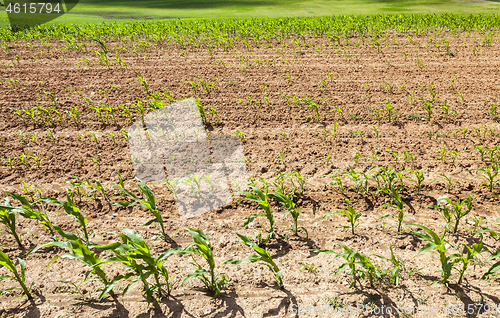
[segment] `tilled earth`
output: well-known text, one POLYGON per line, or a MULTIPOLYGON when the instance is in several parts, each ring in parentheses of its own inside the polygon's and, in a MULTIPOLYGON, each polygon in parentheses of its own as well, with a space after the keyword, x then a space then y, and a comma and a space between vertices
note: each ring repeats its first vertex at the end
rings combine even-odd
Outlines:
MULTIPOLYGON (((438 253, 416 254, 426 243, 413 234, 407 224, 422 224, 441 234, 445 222, 436 209, 428 208, 444 195, 454 200, 473 195, 473 211, 461 221, 458 232, 446 234, 450 244, 463 251, 463 244, 471 245, 478 242, 470 216, 484 217, 489 228, 499 231, 499 184, 491 192, 475 171, 498 159, 493 150, 482 158, 476 146, 492 149, 499 143, 500 124, 487 106, 500 104, 500 39, 497 34, 488 46, 478 32, 419 36, 388 34, 376 48, 367 40, 351 37, 338 43, 319 38, 285 42, 236 47, 233 51, 195 51, 158 43, 109 41, 109 67, 94 54, 95 44, 87 43, 88 52, 66 49, 64 42, 12 42, 0 54, 0 159, 0 191, 23 193, 23 183, 40 189, 42 196, 63 199, 70 180, 100 179, 111 201, 91 195, 78 204, 95 234, 94 243, 110 243, 120 238, 111 232, 131 228, 147 239, 156 255, 171 247, 188 245, 193 239, 183 230, 171 241, 153 240, 159 233, 158 225, 141 226, 153 217, 145 209, 119 207, 110 205, 123 200, 116 187, 119 171, 128 189, 134 189, 135 181, 129 146, 122 132, 140 117, 135 111, 130 118, 119 111, 122 105, 148 99, 148 92, 162 92, 164 100, 198 97, 207 114, 206 131, 212 135, 241 135, 249 175, 274 180, 278 170, 287 173, 299 171, 306 180, 305 192, 295 203, 300 210, 299 225, 307 229, 309 238, 290 235, 290 219, 275 201, 271 205, 276 217, 276 236, 265 245, 282 272, 285 288, 276 290, 271 271, 259 264, 221 265, 225 260, 246 258, 253 250, 241 244, 233 230, 254 237, 260 229, 267 233, 266 217, 260 217, 247 227, 240 227, 250 215, 261 211, 256 203, 234 201, 214 211, 189 219, 180 218, 172 194, 160 183, 152 184, 169 236, 186 227, 200 229, 211 238, 218 271, 226 273, 230 283, 219 299, 212 299, 199 281, 192 280, 181 287, 183 276, 189 273, 190 257, 174 255, 165 262, 172 276, 176 275, 173 294, 156 305, 147 305, 137 283, 123 298, 119 289, 116 297, 97 302, 99 283, 85 281, 77 292, 67 281, 79 284, 88 268, 74 260, 60 258, 47 267, 50 260, 65 251, 49 247, 28 255, 24 254, 50 238, 41 225, 17 215, 17 233, 23 233, 24 250, 18 249, 12 237, 1 232, 2 252, 26 260, 28 285, 35 281, 32 301, 13 291, 1 295, 0 317, 217 317, 324 316, 316 311, 334 299, 339 309, 344 304, 345 316, 368 316, 368 310, 394 307, 393 316, 426 316, 437 310, 437 316, 466 316, 461 312, 445 313, 446 306, 474 308, 472 316, 500 318, 500 284, 498 279, 486 282, 479 279, 494 262, 484 263, 490 253, 482 253, 466 272, 464 281, 458 286, 458 272, 454 270, 448 285, 431 284, 440 278, 438 253), (368 193, 356 194, 347 178, 342 177, 348 189, 343 194, 328 175, 342 168, 367 172, 377 166, 422 170, 426 176, 419 195, 414 181, 404 179, 405 223, 402 234, 395 235, 396 219, 378 220, 383 215, 396 212, 393 208, 378 209, 391 199, 377 190, 373 178, 368 193), (390 256, 390 245, 406 268, 398 286, 380 282, 373 287, 364 279, 358 292, 349 287, 353 274, 349 271, 334 273, 344 260, 333 255, 311 252, 315 248, 339 250, 336 241, 368 256, 383 269, 392 269, 391 264, 372 255, 390 256), (348 223, 340 213, 323 219, 325 213, 346 209, 345 197, 361 215, 355 235, 338 225, 348 223), (27 110, 39 105, 49 110, 52 120, 47 115, 23 122, 14 109, 27 110), (90 104, 112 106, 116 120, 99 118, 90 104), (74 122, 67 114, 76 108, 81 112, 81 123, 74 122), (396 312, 395 307, 410 309, 420 307, 424 310, 418 314, 396 312), (434 104, 429 120, 424 101, 434 104), (451 46, 448 53, 441 39, 447 37, 451 46), (145 78, 148 87, 141 84, 137 72, 145 78), (389 120, 388 102, 394 110, 389 120), (490 306, 479 311, 481 301, 490 306), (202 80, 214 85, 202 86, 202 80)), ((53 223, 68 231, 77 230, 76 222, 53 206, 47 211, 53 223)), ((499 238, 484 233, 484 247, 493 252, 500 248, 499 238)), ((120 265, 113 264, 102 267, 110 278, 125 272, 120 265)), ((0 289, 16 287, 15 282, 2 280, 0 289)), ((101 260, 112 256, 111 252, 100 252, 101 260)))

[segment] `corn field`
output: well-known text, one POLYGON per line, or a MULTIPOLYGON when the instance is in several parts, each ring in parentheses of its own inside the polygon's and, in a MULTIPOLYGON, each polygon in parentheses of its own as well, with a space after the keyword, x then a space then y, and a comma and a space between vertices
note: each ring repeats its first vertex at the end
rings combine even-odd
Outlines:
MULTIPOLYGON (((195 19, 79 25, 48 25, 17 32, 0 28, 0 300, 0 317, 135 317, 142 316, 193 317, 290 317, 339 313, 366 316, 391 307, 387 316, 424 316, 431 307, 442 317, 499 317, 500 291, 500 15, 445 15, 342 16, 301 18, 195 19), (178 197, 199 198, 202 186, 214 188, 210 177, 191 175, 178 181, 150 182, 134 174, 134 154, 130 148, 130 126, 187 98, 193 100, 209 140, 228 135, 240 141, 248 175, 247 186, 232 185, 231 201, 205 214, 182 219, 178 197), (412 314, 397 314, 401 308, 413 308, 412 314)), ((164 167, 187 164, 179 158, 163 156, 164 167)))

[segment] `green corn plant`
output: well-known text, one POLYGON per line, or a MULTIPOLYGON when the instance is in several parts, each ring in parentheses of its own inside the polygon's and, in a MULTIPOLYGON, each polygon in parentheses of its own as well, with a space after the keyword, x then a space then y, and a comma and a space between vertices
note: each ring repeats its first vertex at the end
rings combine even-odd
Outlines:
POLYGON ((135 116, 132 114, 131 109, 128 105, 130 104, 122 104, 122 105, 118 107, 119 113, 126 117, 127 117, 127 122, 126 120, 125 124, 129 122, 132 123, 136 120, 135 116))
MULTIPOLYGON (((83 282, 87 281, 90 274, 97 276, 97 279, 92 279, 99 281, 106 287, 110 283, 104 271, 100 267, 101 259, 95 255, 95 252, 91 250, 95 245, 86 244, 76 235, 72 233, 64 231, 58 226, 54 224, 54 229, 58 232, 63 239, 63 241, 56 241, 39 245, 27 253, 29 254, 33 253, 45 247, 55 246, 64 249, 69 249, 70 251, 62 255, 56 255, 48 264, 49 267, 57 258, 77 259, 83 264, 89 267, 90 269, 86 271, 83 282)), ((114 295, 112 291, 109 291, 110 295, 114 295)))
POLYGON ((389 122, 393 121, 397 121, 399 110, 396 109, 392 106, 390 101, 388 100, 382 105, 384 105, 386 109, 385 110, 387 114, 387 117, 389 122))
POLYGON ((294 172, 289 174, 290 178, 290 181, 292 185, 293 190, 292 191, 296 197, 301 197, 305 190, 305 180, 298 170, 294 172))
POLYGON ((315 110, 316 116, 318 120, 320 119, 320 115, 319 110, 317 104, 312 101, 311 97, 308 96, 306 99, 303 99, 303 102, 305 102, 307 106, 306 106, 307 108, 311 107, 315 110))
POLYGON ((481 172, 484 174, 480 174, 473 176, 475 177, 479 177, 484 179, 488 182, 487 183, 483 183, 482 185, 488 188, 490 192, 493 192, 493 190, 498 183, 500 183, 500 179, 496 179, 500 172, 499 166, 493 165, 488 165, 484 168, 473 169, 469 171, 471 171, 476 170, 481 172))
POLYGON ((427 113, 427 120, 430 121, 433 113, 433 106, 432 102, 427 101, 420 97, 420 98, 424 104, 424 106, 422 106, 418 107, 424 109, 427 113))
POLYGON ((363 193, 367 193, 369 189, 368 186, 368 178, 367 174, 363 171, 357 171, 352 167, 349 164, 349 170, 339 170, 351 179, 354 184, 354 189, 358 195, 359 194, 363 192, 363 193))
MULTIPOLYGON (((474 224, 471 229, 467 230, 467 232, 472 231, 478 233, 482 233, 480 229, 478 232, 476 232, 482 221, 483 223, 483 220, 486 224, 486 226, 488 222, 486 218, 478 217, 480 216, 473 215, 473 216, 467 219, 466 222, 467 223, 474 223, 474 224), (473 222, 470 222, 471 221, 473 222)), ((491 230, 481 226, 481 228, 486 230, 487 231, 493 231, 491 230)), ((494 236, 494 233, 493 234, 494 236)))
POLYGON ((110 250, 116 255, 95 265, 97 267, 109 263, 120 263, 124 265, 129 272, 125 274, 116 276, 113 280, 106 285, 99 298, 100 301, 108 292, 112 292, 113 288, 121 281, 134 277, 134 279, 127 285, 123 291, 122 296, 124 296, 131 287, 140 280, 143 284, 144 297, 148 303, 148 305, 152 302, 158 303, 164 296, 170 296, 173 286, 173 280, 176 277, 170 278, 164 263, 168 257, 183 250, 179 247, 169 249, 164 252, 158 257, 153 256, 147 243, 141 236, 131 229, 123 229, 123 233, 113 232, 119 235, 124 243, 116 242, 106 245, 96 245, 95 247, 100 250, 110 250), (151 275, 154 279, 153 284, 147 280, 151 275), (166 288, 166 293, 162 293, 162 288, 166 288))
MULTIPOLYGON (((43 198, 38 201, 47 204, 54 204, 62 206, 66 215, 73 217, 77 222, 80 226, 80 234, 83 233, 85 240, 86 244, 90 244, 89 233, 86 225, 88 220, 81 214, 80 208, 77 207, 68 192, 66 192, 66 197, 67 201, 63 201, 53 198, 43 198)), ((90 232, 93 232, 95 237, 95 230, 90 232)), ((54 230, 57 227, 54 225, 54 230)))
POLYGON ((402 199, 399 193, 398 189, 393 188, 389 191, 383 191, 386 192, 392 198, 393 202, 389 202, 382 205, 377 211, 377 212, 383 208, 386 207, 391 206, 397 208, 398 212, 398 214, 389 214, 382 217, 379 219, 385 219, 391 217, 395 217, 398 219, 398 223, 397 234, 401 234, 401 228, 405 217, 403 200, 402 199))
POLYGON ((188 231, 193 238, 194 242, 190 244, 185 248, 179 251, 180 254, 193 254, 198 255, 205 259, 209 266, 209 270, 204 269, 196 260, 192 255, 192 266, 194 272, 186 276, 182 284, 182 286, 191 278, 198 278, 214 296, 213 298, 217 298, 228 283, 227 278, 225 273, 215 273, 215 263, 212 246, 209 239, 202 231, 189 228, 184 229, 188 231))
MULTIPOLYGON (((25 197, 9 192, 5 192, 11 197, 21 203, 21 206, 17 207, 7 206, 2 206, 2 207, 10 210, 15 213, 19 213, 21 215, 26 218, 37 220, 39 222, 44 225, 46 232, 47 230, 50 232, 51 236, 55 236, 55 232, 54 232, 52 224, 46 212, 43 204, 41 204, 42 208, 42 212, 37 211, 33 206, 33 205, 28 202, 25 197)), ((35 200, 34 204, 38 203, 35 200)))
POLYGON ((15 240, 19 247, 19 248, 23 249, 23 247, 21 239, 16 232, 16 225, 15 210, 14 212, 12 208, 13 208, 8 199, 9 198, 5 198, 5 202, 4 205, 0 205, 0 223, 4 224, 7 228, 7 230, 2 230, 5 232, 13 236, 14 236, 15 240))
POLYGON ((236 136, 243 142, 245 138, 244 134, 240 131, 238 130, 234 131, 237 133, 233 136, 236 136))
POLYGON ((443 101, 443 106, 442 106, 438 108, 444 110, 444 114, 441 114, 440 117, 444 117, 447 119, 449 119, 451 115, 452 116, 456 119, 457 115, 457 111, 456 110, 452 110, 450 113, 450 107, 451 106, 447 105, 446 101, 443 101))
POLYGON ((209 107, 210 113, 214 114, 216 117, 216 122, 213 124, 217 125, 221 122, 220 121, 218 113, 216 109, 212 107, 209 107))
POLYGON ((344 199, 347 204, 348 208, 345 210, 330 212, 323 216, 323 218, 325 218, 331 215, 336 214, 341 214, 347 217, 350 223, 350 225, 349 226, 341 225, 339 225, 345 228, 351 228, 351 231, 354 236, 355 234, 355 230, 359 225, 358 219, 360 218, 361 214, 361 213, 355 211, 351 205, 350 200, 348 199, 344 199))
POLYGON ((148 96, 150 96, 151 95, 148 84, 146 80, 139 72, 135 71, 134 71, 137 77, 137 80, 134 81, 135 84, 136 82, 141 84, 145 90, 148 96))
POLYGON ((449 153, 445 150, 447 149, 446 145, 442 147, 444 148, 440 150, 434 150, 431 152, 438 152, 438 154, 437 159, 443 161, 443 163, 444 163, 446 159, 446 154, 449 153))
POLYGON ((31 202, 37 201, 36 200, 35 196, 38 196, 38 198, 42 198, 42 193, 40 189, 33 185, 32 185, 28 187, 27 183, 23 180, 22 182, 23 188, 21 189, 25 194, 21 196, 27 198, 28 198, 32 201, 31 202))
POLYGON ((444 212, 440 215, 447 221, 446 228, 450 228, 449 227, 452 217, 456 220, 452 230, 454 234, 457 232, 459 223, 462 218, 466 216, 471 212, 473 207, 472 201, 472 197, 470 194, 467 199, 463 200, 462 201, 459 197, 455 203, 448 198, 444 197, 439 199, 436 204, 428 207, 435 209, 439 208, 444 212), (451 206, 451 209, 442 203, 445 202, 451 206), (462 211, 464 207, 466 207, 464 211, 462 211))
POLYGON ((0 291, 0 295, 13 290, 22 290, 25 295, 30 299, 32 298, 31 291, 33 286, 35 282, 32 282, 29 288, 25 285, 26 279, 26 265, 25 261, 20 258, 17 258, 20 268, 20 272, 18 271, 16 266, 12 260, 2 251, 0 251, 0 266, 8 269, 13 275, 0 275, 0 281, 2 280, 9 279, 17 281, 22 288, 8 288, 0 291))
POLYGON ((402 276, 405 269, 403 261, 400 257, 396 257, 393 252, 392 245, 390 245, 391 258, 388 258, 384 256, 374 254, 374 256, 378 257, 385 260, 390 261, 393 265, 393 269, 389 272, 390 278, 390 282, 391 284, 395 284, 397 286, 399 285, 399 281, 402 276))
POLYGON ((115 206, 125 207, 138 206, 142 208, 146 208, 153 214, 154 218, 144 224, 143 226, 149 225, 153 223, 159 223, 161 230, 161 235, 168 243, 168 236, 165 231, 163 219, 159 210, 157 206, 155 196, 153 192, 146 183, 137 177, 135 179, 139 180, 140 184, 136 185, 140 192, 143 198, 140 198, 125 188, 122 183, 117 185, 120 190, 129 197, 136 201, 132 203, 126 202, 121 202, 113 204, 115 206))
POLYGON ((98 197, 98 188, 87 178, 84 179, 86 180, 82 183, 90 190, 86 193, 86 197, 89 198, 91 198, 91 194, 93 200, 97 201, 98 197))
POLYGON ((285 184, 285 180, 287 175, 282 172, 279 170, 277 170, 278 176, 277 175, 276 180, 271 181, 271 182, 274 186, 279 194, 287 195, 291 195, 293 201, 293 193, 289 191, 288 192, 288 188, 285 184), (290 192, 290 194, 287 193, 290 192))
POLYGON ((91 159, 95 164, 98 168, 99 170, 102 164, 102 160, 100 156, 101 155, 97 155, 97 157, 85 157, 91 159))
POLYGON ((343 252, 339 253, 332 250, 320 249, 314 249, 313 252, 320 253, 331 254, 335 254, 335 257, 329 264, 333 262, 336 259, 341 257, 347 260, 335 271, 335 276, 339 274, 340 272, 349 268, 351 272, 352 276, 352 281, 348 288, 354 287, 358 291, 357 283, 362 284, 357 280, 362 279, 368 279, 372 288, 374 284, 375 274, 376 270, 374 266, 371 262, 370 258, 358 252, 351 249, 345 245, 337 242, 333 245, 338 245, 343 248, 343 252))
POLYGON ((460 102, 463 104, 465 104, 465 100, 463 94, 462 95, 462 90, 463 89, 459 88, 459 92, 456 94, 455 95, 455 96, 459 96, 460 98, 460 102))
POLYGON ((344 111, 339 107, 335 107, 334 109, 329 112, 335 111, 339 112, 340 115, 342 120, 346 122, 347 122, 346 117, 345 119, 344 111))
POLYGON ((80 204, 82 200, 85 193, 82 189, 82 187, 86 184, 77 176, 72 176, 70 177, 76 180, 66 181, 67 184, 71 185, 74 189, 66 188, 70 194, 73 200, 75 194, 79 197, 79 202, 80 204))
POLYGON ((444 174, 440 174, 441 179, 436 179, 432 181, 434 182, 438 181, 443 183, 447 188, 447 193, 450 193, 453 181, 452 181, 451 177, 449 177, 444 174))
POLYGON ((207 122, 206 118, 206 114, 204 108, 198 98, 196 101, 196 105, 200 115, 203 123, 205 124, 207 122))
POLYGON ((94 181, 96 184, 95 191, 101 192, 100 193, 101 197, 109 203, 110 201, 110 200, 104 188, 104 187, 100 181, 96 179, 91 180, 94 181))
POLYGON ((251 191, 241 191, 236 194, 243 194, 245 197, 237 201, 249 200, 258 203, 261 208, 265 210, 265 214, 261 213, 255 214, 249 217, 246 222, 242 226, 242 227, 246 226, 252 222, 256 218, 260 216, 266 216, 269 222, 269 232, 267 237, 263 243, 267 243, 274 235, 274 216, 270 208, 268 190, 265 186, 265 192, 255 186, 249 186, 251 189, 251 191))
POLYGON ((27 142, 25 137, 21 131, 19 129, 12 138, 20 139, 19 140, 20 142, 24 144, 28 143, 27 142))
MULTIPOLYGON (((492 265, 486 273, 484 274, 483 275, 480 280, 484 280, 488 279, 488 282, 496 276, 498 276, 498 274, 496 274, 500 269, 500 261, 492 265)), ((490 256, 486 261, 485 263, 487 263, 492 260, 500 257, 500 250, 499 248, 496 252, 492 252, 490 256)))
POLYGON ((485 161, 485 158, 488 152, 488 150, 482 147, 484 146, 481 145, 471 145, 478 150, 479 153, 482 161, 485 161))
POLYGON ((14 113, 12 116, 12 117, 17 116, 23 123, 23 124, 27 126, 28 123, 27 122, 26 117, 25 119, 24 114, 26 114, 26 111, 24 110, 18 109, 11 107, 8 108, 15 112, 14 113))
POLYGON ((485 107, 488 109, 489 109, 489 113, 490 119, 495 121, 499 119, 500 117, 498 110, 498 106, 494 104, 491 104, 485 107))
POLYGON ((436 98, 437 92, 436 93, 434 85, 430 85, 430 88, 426 91, 428 91, 432 98, 431 102, 434 102, 436 98))
POLYGON ((209 176, 207 175, 199 176, 195 174, 191 174, 181 179, 177 182, 178 184, 183 183, 189 185, 189 189, 186 191, 193 193, 195 197, 199 197, 202 193, 201 191, 202 187, 202 180, 205 180, 208 185, 210 188, 210 192, 212 193, 214 188, 211 180, 209 176))
POLYGON ((339 186, 339 189, 341 193, 345 193, 347 190, 347 189, 344 185, 342 180, 340 176, 337 176, 334 172, 333 174, 322 176, 324 177, 328 176, 334 180, 328 184, 330 185, 334 185, 339 186))
POLYGON ((404 181, 402 173, 396 170, 391 167, 387 168, 380 166, 377 171, 373 169, 373 176, 372 176, 377 183, 377 190, 375 194, 377 194, 382 191, 383 192, 391 193, 392 189, 396 189, 401 190, 404 188, 404 181))
POLYGON ((273 274, 274 279, 279 286, 274 290, 277 290, 284 287, 282 279, 282 274, 279 268, 272 258, 270 254, 264 249, 260 247, 256 244, 249 238, 242 234, 236 233, 245 245, 253 249, 258 255, 250 255, 244 259, 240 260, 231 259, 225 262, 224 261, 224 265, 229 264, 234 264, 238 265, 247 261, 254 263, 258 263, 267 266, 273 274))
POLYGON ((466 249, 466 254, 461 253, 456 253, 449 256, 452 265, 461 263, 463 265, 460 267, 453 267, 458 271, 460 275, 457 284, 461 284, 463 279, 464 274, 468 267, 470 261, 475 259, 479 254, 488 251, 485 249, 483 249, 483 237, 481 233, 480 237, 480 241, 470 246, 466 244, 461 243, 466 249))
POLYGON ((403 152, 404 161, 414 161, 415 159, 414 155, 410 152, 405 150, 403 152))
POLYGON ((294 197, 294 193, 287 194, 280 192, 274 191, 269 194, 269 197, 276 199, 286 210, 284 218, 290 213, 293 221, 292 226, 292 234, 298 236, 298 231, 299 229, 303 230, 306 234, 306 241, 308 238, 308 234, 307 230, 303 227, 298 227, 297 222, 298 224, 298 218, 300 215, 300 209, 298 209, 293 201, 294 197))
POLYGON ((409 226, 414 226, 426 232, 419 231, 415 231, 411 230, 415 236, 416 235, 419 238, 429 242, 417 253, 417 256, 429 251, 436 250, 439 254, 441 266, 441 272, 442 278, 432 283, 440 282, 446 284, 447 284, 451 274, 452 267, 452 263, 450 263, 450 257, 446 255, 447 250, 450 245, 444 238, 447 232, 447 228, 444 229, 443 233, 440 237, 433 231, 426 227, 422 225, 413 224, 409 224, 409 226))
POLYGON ((106 43, 102 39, 98 38, 93 38, 91 39, 99 45, 102 51, 101 52, 94 50, 95 54, 98 56, 99 56, 100 61, 103 61, 109 69, 109 62, 108 51, 106 43))

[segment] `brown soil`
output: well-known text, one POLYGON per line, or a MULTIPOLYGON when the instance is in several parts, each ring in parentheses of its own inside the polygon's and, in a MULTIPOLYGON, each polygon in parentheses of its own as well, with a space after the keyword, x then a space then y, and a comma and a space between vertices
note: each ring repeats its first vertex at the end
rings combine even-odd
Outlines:
MULTIPOLYGON (((1 295, 0 317, 243 317, 292 316, 291 309, 326 305, 333 298, 347 306, 373 303, 378 307, 421 307, 428 311, 414 316, 429 315, 429 307, 438 307, 438 316, 450 316, 444 310, 446 304, 466 307, 482 298, 490 306, 500 306, 500 283, 498 279, 488 283, 479 280, 492 263, 473 262, 465 274, 464 283, 457 285, 458 273, 454 270, 449 285, 430 284, 439 278, 439 256, 431 252, 415 257, 425 244, 404 225, 404 232, 397 237, 394 231, 395 219, 380 221, 379 217, 393 211, 390 207, 377 213, 379 207, 389 200, 387 195, 375 194, 374 182, 368 194, 358 195, 351 189, 344 196, 326 175, 349 166, 366 171, 371 167, 393 165, 400 170, 414 166, 426 174, 422 192, 415 196, 416 185, 407 179, 402 197, 405 201, 406 224, 423 224, 441 234, 444 222, 436 210, 427 207, 445 194, 454 200, 474 195, 473 215, 486 218, 490 227, 499 231, 494 221, 500 217, 499 186, 490 192, 472 170, 486 166, 473 145, 492 147, 499 143, 500 123, 489 118, 488 104, 500 104, 500 39, 497 34, 490 46, 483 45, 478 33, 462 33, 455 36, 446 33, 454 56, 447 55, 441 40, 433 35, 411 38, 393 34, 381 41, 380 51, 356 38, 344 39, 338 52, 333 42, 308 37, 300 48, 293 42, 252 45, 250 50, 242 45, 234 51, 191 51, 154 43, 149 47, 141 40, 109 43, 110 56, 118 55, 128 66, 122 68, 113 57, 108 68, 93 53, 65 49, 65 43, 9 43, 10 52, 0 52, 0 158, 35 154, 42 159, 40 166, 0 165, 0 190, 22 193, 22 181, 41 189, 43 196, 63 198, 70 176, 99 179, 110 193, 117 192, 117 170, 122 175, 129 190, 135 183, 127 142, 118 131, 131 125, 126 116, 117 114, 117 123, 101 123, 82 98, 116 107, 146 98, 146 91, 136 80, 135 70, 143 75, 152 91, 171 90, 174 101, 198 95, 207 112, 207 130, 216 135, 235 135, 237 130, 245 134, 243 145, 250 175, 271 178, 277 169, 288 173, 299 170, 306 179, 306 191, 297 203, 301 213, 298 224, 308 230, 309 240, 287 235, 290 231, 290 217, 274 202, 277 236, 264 246, 270 252, 283 274, 285 288, 275 291, 272 275, 266 267, 250 263, 222 266, 230 258, 242 259, 252 252, 241 244, 233 229, 251 236, 266 228, 265 218, 259 218, 247 228, 240 227, 249 216, 260 211, 255 203, 233 202, 215 211, 188 220, 179 218, 173 197, 162 184, 150 184, 156 195, 170 236, 184 227, 200 229, 209 236, 214 247, 218 271, 227 272, 230 284, 219 299, 212 300, 200 282, 193 280, 181 287, 182 277, 188 273, 189 257, 174 255, 166 263, 172 275, 178 275, 172 296, 155 306, 149 306, 142 297, 139 283, 126 296, 97 302, 99 283, 87 282, 82 285, 82 295, 74 294, 59 281, 80 282, 87 268, 75 260, 59 259, 47 267, 52 256, 64 254, 60 248, 46 248, 25 257, 24 252, 49 239, 42 226, 18 216, 18 233, 24 233, 24 251, 17 248, 11 236, 0 233, 1 249, 12 258, 20 257, 26 260, 28 285, 34 280, 34 300, 28 301, 16 291, 1 295), (334 242, 341 242, 365 255, 379 254, 390 257, 389 245, 403 261, 407 270, 398 286, 380 283, 371 288, 365 279, 359 292, 349 288, 348 271, 333 275, 343 261, 331 255, 310 252, 314 248, 331 249, 334 242), (82 124, 77 125, 67 119, 47 125, 23 123, 10 108, 29 109, 37 105, 56 108, 61 114, 77 106, 82 113, 82 124), (337 224, 347 224, 347 220, 339 214, 323 219, 326 213, 345 208, 345 196, 362 215, 355 236, 337 224), (429 121, 418 97, 430 100, 430 84, 436 88, 434 113, 429 121), (399 111, 397 121, 389 122, 385 113, 378 120, 374 109, 382 109, 387 100, 399 111), (219 89, 207 91, 200 85, 195 93, 186 82, 195 75, 215 84, 219 89), (310 99, 319 106, 319 121, 313 109, 290 98, 288 102, 281 94, 310 99), (438 109, 445 101, 458 115, 445 118, 443 109, 438 109), (323 138, 322 128, 331 131, 337 121, 337 137, 323 138), (450 192, 438 179, 442 173, 452 180, 450 192), (44 91, 57 95, 57 106, 51 104, 44 91), (404 160, 403 151, 411 151, 415 160, 404 160), (102 158, 102 165, 98 168, 89 157, 102 158), (439 160, 439 151, 446 147, 445 160, 439 160), (49 127, 56 136, 55 142, 48 139, 49 127), (342 108, 346 120, 342 120, 335 107, 342 108), (114 131, 117 137, 114 143, 106 134, 114 131), (19 130, 26 139, 24 143, 15 135, 19 130), (210 106, 217 110, 220 121, 209 110, 210 106), (469 128, 470 134, 452 133, 469 128), (95 143, 87 132, 94 132, 97 138, 95 143), (389 151, 401 156, 397 162, 389 151), (376 127, 380 135, 377 139, 372 126, 376 127), (378 148, 380 155, 370 159, 378 148), (37 136, 36 143, 28 134, 37 136)), ((193 240, 181 231, 172 244, 152 240, 159 232, 158 225, 140 226, 152 218, 144 209, 111 207, 104 201, 87 198, 79 206, 89 220, 88 227, 96 230, 95 243, 112 242, 119 239, 118 235, 105 233, 130 228, 144 236, 157 254, 176 244, 185 246, 193 240)), ((464 218, 457 234, 447 234, 448 241, 457 247, 479 241, 464 218)), ((52 207, 48 212, 53 222, 69 232, 76 229, 75 221, 52 207)), ((500 241, 485 233, 484 247, 495 252, 500 248, 500 241)), ((110 278, 125 271, 120 265, 103 266, 110 278)), ((497 312, 481 310, 479 317, 500 317, 500 307, 497 312)), ((0 289, 16 287, 15 281, 0 281, 0 289)), ((373 256, 371 260, 385 268, 392 268, 390 264, 373 256)), ((365 312, 353 312, 350 316, 368 316, 365 312)), ((111 252, 102 252, 101 259, 112 256, 111 252)), ((479 258, 484 262, 490 253, 482 253, 479 258)), ((87 43, 87 49, 98 49, 93 43, 87 43)), ((305 312, 298 316, 323 316, 305 312)), ((112 203, 120 201, 118 196, 111 199, 112 203)))

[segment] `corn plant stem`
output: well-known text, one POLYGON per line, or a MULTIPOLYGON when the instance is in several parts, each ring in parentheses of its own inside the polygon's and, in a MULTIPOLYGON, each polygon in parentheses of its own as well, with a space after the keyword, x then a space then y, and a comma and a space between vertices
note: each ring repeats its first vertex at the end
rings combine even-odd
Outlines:
POLYGON ((20 284, 23 291, 30 300, 32 297, 28 289, 24 283, 23 279, 21 278, 16 270, 15 272, 14 270, 14 274, 16 278, 16 279, 19 283, 20 284))
POLYGON ((24 248, 22 244, 20 239, 15 230, 14 229, 11 233, 14 237, 16 241, 16 242, 21 249, 23 249, 24 248))
POLYGON ((8 232, 12 234, 14 237, 16 242, 21 249, 23 249, 24 248, 22 244, 20 239, 15 230, 15 218, 14 218, 10 220, 12 221, 10 222, 8 222, 8 226, 9 230, 8 232))

